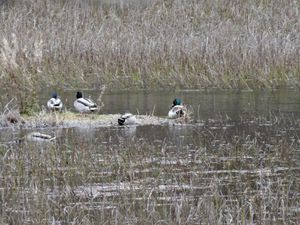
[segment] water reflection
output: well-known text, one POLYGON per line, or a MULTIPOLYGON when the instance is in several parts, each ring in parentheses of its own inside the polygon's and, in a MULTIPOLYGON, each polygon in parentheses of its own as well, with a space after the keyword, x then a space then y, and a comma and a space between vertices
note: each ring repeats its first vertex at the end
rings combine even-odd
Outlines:
POLYGON ((51 135, 56 137, 56 142, 60 145, 75 145, 85 143, 93 145, 97 148, 103 144, 118 144, 123 141, 142 140, 153 145, 160 144, 163 142, 167 145, 170 145, 178 147, 191 144, 198 145, 201 143, 203 127, 196 125, 171 125, 166 124, 162 125, 144 125, 142 126, 138 125, 123 126, 101 127, 96 128, 89 126, 82 126, 70 128, 34 129, 20 130, 17 132, 13 132, 9 129, 6 129, 6 132, 1 132, 0 137, 0 142, 4 143, 5 142, 12 141, 20 139, 21 140, 33 131, 37 131, 42 133, 51 135))
POLYGON ((80 125, 82 126, 75 127, 73 128, 74 132, 73 132, 72 136, 77 137, 82 141, 86 141, 87 142, 95 139, 95 136, 96 132, 94 127, 89 126, 85 125, 80 125))
POLYGON ((128 137, 129 138, 134 136, 135 134, 136 136, 137 126, 135 125, 131 125, 127 126, 120 126, 118 130, 120 135, 124 137, 128 137))
MULTIPOLYGON (((103 97, 104 106, 100 112, 104 114, 116 114, 128 111, 137 114, 152 114, 157 116, 166 117, 170 105, 175 97, 179 97, 190 106, 194 114, 195 120, 213 118, 217 117, 220 114, 225 114, 232 118, 237 118, 244 112, 256 113, 260 115, 266 115, 271 111, 280 111, 286 113, 292 113, 298 116, 300 115, 300 90, 282 89, 281 90, 267 91, 240 92, 236 91, 222 91, 218 90, 198 91, 134 91, 106 92, 103 97)), ((75 111, 73 106, 76 90, 72 91, 58 90, 66 109, 71 111, 75 111)), ((39 94, 40 98, 40 104, 41 108, 46 107, 47 101, 53 90, 50 89, 39 94)), ((84 90, 85 96, 89 96, 93 99, 97 99, 101 91, 93 90, 84 90)), ((0 110, 2 111, 4 106, 11 100, 5 98, 5 95, 1 95, 0 102, 0 110)))
MULTIPOLYGON (((294 90, 282 89, 284 90, 268 91, 240 92, 234 91, 221 91, 217 90, 205 91, 179 91, 175 92, 157 91, 152 92, 142 91, 132 92, 134 91, 124 91, 109 93, 105 93, 103 97, 104 106, 100 113, 107 114, 116 114, 128 111, 137 114, 147 114, 165 117, 174 98, 178 97, 190 106, 193 112, 195 120, 213 118, 217 118, 220 114, 227 115, 233 119, 237 118, 245 112, 256 113, 260 115, 268 115, 270 111, 280 111, 286 113, 292 113, 297 116, 300 115, 300 90, 294 90)), ((59 91, 61 97, 67 109, 73 111, 73 102, 75 98, 74 91, 59 91)), ((52 90, 50 90, 46 93, 41 93, 41 97, 40 101, 41 105, 45 105, 48 98, 52 90)), ((94 99, 98 98, 100 91, 85 91, 85 95, 94 99)))

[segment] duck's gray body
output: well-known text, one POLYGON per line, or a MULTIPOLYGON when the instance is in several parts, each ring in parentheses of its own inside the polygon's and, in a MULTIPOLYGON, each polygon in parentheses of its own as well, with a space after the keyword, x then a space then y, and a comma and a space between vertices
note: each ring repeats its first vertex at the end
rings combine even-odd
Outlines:
POLYGON ((178 105, 174 106, 169 110, 168 114, 168 118, 173 119, 180 118, 178 117, 183 117, 186 113, 186 107, 182 105, 178 105))
POLYGON ((83 98, 81 92, 77 92, 77 98, 74 102, 74 106, 77 111, 81 113, 84 113, 93 112, 97 110, 97 106, 91 99, 83 98))

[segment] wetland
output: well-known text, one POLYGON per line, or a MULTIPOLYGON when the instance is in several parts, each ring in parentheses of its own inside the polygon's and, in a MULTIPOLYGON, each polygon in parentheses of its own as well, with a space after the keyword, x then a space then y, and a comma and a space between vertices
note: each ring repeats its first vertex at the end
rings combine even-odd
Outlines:
POLYGON ((300 224, 300 183, 299 179, 300 157, 300 97, 299 84, 300 64, 299 49, 300 37, 299 2, 290 0, 284 1, 263 0, 244 1, 194 0, 76 0, 72 1, 58 0, 12 0, 0 2, 0 224, 157 224, 222 224, 263 225, 300 224), (74 109, 75 92, 79 90, 99 103, 100 111, 90 115, 79 115, 74 109), (188 106, 189 120, 167 120, 167 113, 174 97, 180 97, 188 106), (45 106, 53 90, 58 92, 64 103, 63 113, 48 113, 45 106), (117 118, 124 112, 132 112, 138 120, 137 124, 122 126, 117 125, 117 118), (45 140, 39 141, 34 137, 42 133, 45 140))
MULTIPOLYGON (((108 93, 103 96, 104 105, 99 114, 89 119, 74 115, 70 112, 65 112, 80 121, 88 120, 88 123, 77 123, 67 126, 54 125, 21 127, 11 126, 1 128, 0 139, 0 179, 1 223, 16 224, 126 224, 299 224, 300 127, 300 111, 299 90, 285 90, 249 92, 208 91, 148 92, 125 92, 108 93), (111 120, 109 124, 94 125, 94 122, 106 115, 116 116, 125 109, 137 115, 159 118, 159 121, 127 126, 118 126, 117 121, 111 120), (184 123, 166 119, 166 115, 173 96, 178 96, 191 106, 193 113, 189 122, 184 123), (21 139, 27 134, 34 131, 55 135, 56 139, 50 142, 21 139)), ((60 94, 68 110, 72 111, 71 99, 74 99, 74 92, 61 90, 60 94)), ((46 104, 48 93, 40 97, 40 104, 46 104)), ((87 91, 91 97, 97 97, 98 91, 87 91)))

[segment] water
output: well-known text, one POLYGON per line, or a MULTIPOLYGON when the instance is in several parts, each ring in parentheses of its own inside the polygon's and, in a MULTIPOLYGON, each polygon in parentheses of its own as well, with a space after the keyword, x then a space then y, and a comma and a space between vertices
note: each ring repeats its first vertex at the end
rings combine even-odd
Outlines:
MULTIPOLYGON (((245 112, 254 113, 261 115, 266 115, 273 111, 280 111, 286 113, 291 113, 297 116, 300 115, 300 91, 296 90, 282 89, 283 90, 269 91, 241 92, 233 91, 222 91, 218 90, 202 91, 156 91, 152 92, 148 91, 136 91, 138 92, 125 91, 106 93, 103 97, 104 107, 100 112, 104 114, 116 114, 128 111, 137 114, 153 114, 159 116, 165 117, 174 98, 177 97, 181 98, 183 102, 191 106, 194 111, 195 119, 212 119, 222 114, 226 114, 233 119, 238 117, 245 112)), ((59 94, 63 100, 68 110, 74 111, 73 102, 75 99, 75 91, 60 91, 59 94)), ((90 97, 95 100, 98 98, 100 91, 84 91, 85 97, 90 97)), ((41 105, 46 105, 47 100, 52 92, 41 94, 41 105)))
MULTIPOLYGON (((193 120, 187 124, 165 123, 161 125, 129 126, 125 127, 113 126, 104 127, 80 126, 71 128, 57 127, 34 129, 2 128, 0 135, 0 201, 2 205, 0 209, 0 223, 22 224, 47 222, 57 224, 83 223, 94 224, 104 223, 136 224, 165 222, 176 224, 194 224, 200 221, 205 224, 259 224, 290 223, 299 224, 300 125, 299 121, 300 113, 300 92, 296 90, 279 90, 272 92, 268 91, 250 92, 205 91, 151 92, 121 92, 107 93, 103 96, 104 106, 100 113, 107 114, 115 114, 126 111, 138 114, 145 114, 165 117, 174 97, 179 97, 193 109, 193 120), (36 142, 23 139, 19 142, 11 142, 33 131, 56 135, 56 140, 52 142, 36 142)), ((58 92, 68 110, 73 110, 74 91, 58 92)), ((99 91, 84 91, 86 97, 97 99, 99 91)), ((40 102, 45 105, 51 92, 41 95, 40 102)))

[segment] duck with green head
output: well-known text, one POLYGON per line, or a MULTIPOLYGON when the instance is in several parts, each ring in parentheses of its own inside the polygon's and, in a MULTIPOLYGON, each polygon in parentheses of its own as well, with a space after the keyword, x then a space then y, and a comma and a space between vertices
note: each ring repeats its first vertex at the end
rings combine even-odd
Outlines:
POLYGON ((182 103, 181 99, 177 98, 176 97, 173 101, 173 106, 172 104, 171 108, 168 113, 168 118, 171 119, 175 119, 180 117, 184 117, 186 115, 187 111, 186 106, 182 104, 182 103))

